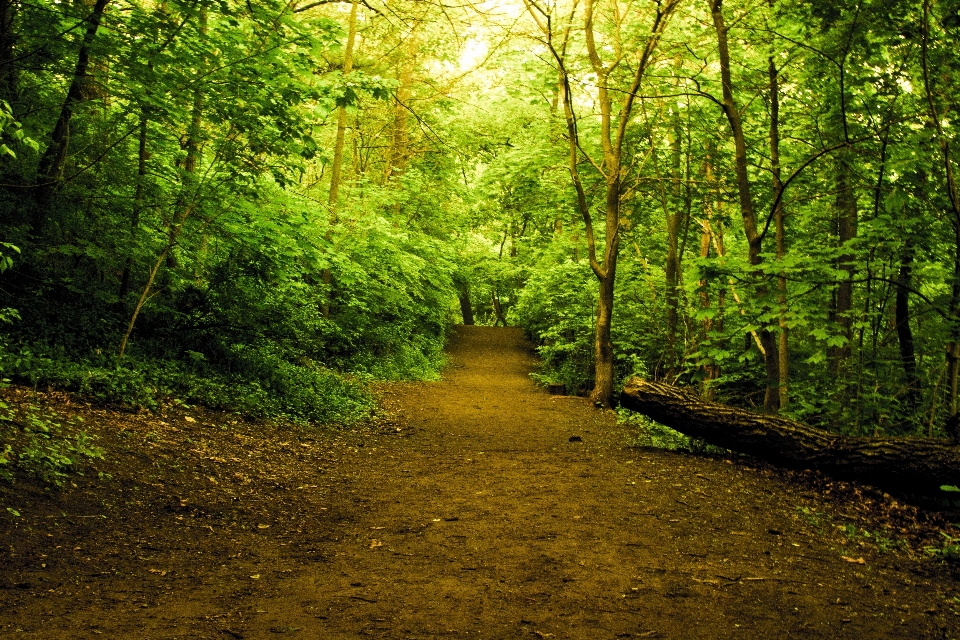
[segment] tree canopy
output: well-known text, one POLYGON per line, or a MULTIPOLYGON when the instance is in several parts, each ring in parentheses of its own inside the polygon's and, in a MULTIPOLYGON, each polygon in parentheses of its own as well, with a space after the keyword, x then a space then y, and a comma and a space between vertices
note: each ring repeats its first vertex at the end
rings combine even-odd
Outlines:
POLYGON ((609 406, 631 374, 692 386, 711 399, 793 418, 850 435, 943 435, 956 420, 960 351, 960 201, 955 143, 960 65, 960 3, 934 0, 849 2, 550 0, 462 4, 395 1, 0 0, 0 318, 3 322, 0 368, 6 378, 82 391, 105 401, 150 406, 175 400, 301 420, 350 421, 369 408, 366 380, 438 376, 444 341, 454 323, 515 324, 527 330, 544 360, 538 377, 609 406))

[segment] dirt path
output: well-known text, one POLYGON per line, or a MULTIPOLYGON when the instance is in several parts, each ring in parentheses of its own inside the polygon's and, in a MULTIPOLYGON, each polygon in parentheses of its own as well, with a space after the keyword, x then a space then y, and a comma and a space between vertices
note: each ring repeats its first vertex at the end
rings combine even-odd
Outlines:
MULTIPOLYGON (((306 434, 263 450, 261 478, 226 483, 246 444, 228 452, 226 441, 199 446, 198 472, 154 477, 127 507, 108 510, 87 492, 50 500, 48 520, 27 518, 5 533, 7 589, 0 591, 0 634, 4 637, 270 638, 287 635, 305 638, 680 638, 960 638, 958 583, 939 567, 879 554, 838 533, 828 512, 841 508, 786 477, 727 460, 627 447, 629 435, 611 413, 593 410, 582 398, 550 397, 528 379, 534 361, 518 330, 465 326, 450 349, 452 364, 441 383, 393 383, 380 389, 386 417, 377 428, 330 442, 306 434), (113 514, 79 524, 60 521, 55 513, 62 505, 113 514), (53 562, 74 540, 81 548, 53 562)), ((171 426, 170 443, 183 431, 171 426)))

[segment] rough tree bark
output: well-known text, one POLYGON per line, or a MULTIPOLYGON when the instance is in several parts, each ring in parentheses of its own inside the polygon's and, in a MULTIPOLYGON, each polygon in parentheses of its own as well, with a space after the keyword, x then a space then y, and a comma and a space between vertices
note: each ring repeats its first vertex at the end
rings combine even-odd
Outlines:
POLYGON ((461 313, 464 325, 474 325, 475 323, 469 289, 463 286, 458 292, 458 298, 461 310, 461 313))
POLYGON ((626 384, 621 397, 621 404, 689 436, 700 438, 712 444, 751 455, 785 467, 816 469, 839 478, 859 480, 897 492, 937 493, 941 485, 960 485, 960 448, 944 440, 925 438, 881 438, 845 437, 777 416, 763 415, 703 400, 692 393, 677 387, 633 378, 626 384))

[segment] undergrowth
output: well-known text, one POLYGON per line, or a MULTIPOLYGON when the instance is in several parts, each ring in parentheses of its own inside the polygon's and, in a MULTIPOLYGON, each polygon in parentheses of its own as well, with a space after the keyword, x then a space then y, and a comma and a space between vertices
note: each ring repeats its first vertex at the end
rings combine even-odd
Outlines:
POLYGON ((645 415, 621 408, 618 412, 618 420, 622 423, 630 425, 634 429, 635 435, 631 442, 631 446, 646 447, 697 454, 715 455, 726 454, 728 450, 709 444, 702 439, 692 438, 666 426, 658 423, 645 415))
MULTIPOLYGON (((18 472, 59 487, 70 473, 82 473, 83 461, 103 458, 103 450, 94 444, 94 438, 81 428, 82 419, 76 416, 65 421, 58 415, 33 404, 18 408, 13 407, 0 400, 0 479, 9 482, 14 480, 18 472)), ((9 513, 17 515, 16 511, 8 508, 9 513)))
POLYGON ((869 548, 883 554, 898 550, 909 551, 910 546, 906 540, 898 537, 893 533, 880 530, 872 530, 848 521, 838 519, 827 513, 806 507, 797 507, 797 514, 798 518, 814 529, 819 536, 830 539, 841 547, 848 547, 869 548))
POLYGON ((929 545, 924 548, 925 553, 930 557, 945 561, 954 562, 960 562, 960 537, 954 537, 942 531, 940 533, 944 539, 939 545, 929 545))
POLYGON ((11 380, 36 387, 50 387, 78 393, 98 402, 157 410, 161 405, 198 404, 214 409, 230 411, 254 417, 278 418, 318 423, 350 424, 367 415, 373 406, 372 397, 363 378, 359 376, 346 376, 313 363, 292 364, 282 359, 256 354, 242 372, 225 372, 213 367, 200 356, 191 361, 151 358, 126 358, 118 363, 114 358, 97 355, 80 360, 70 359, 38 347, 22 347, 17 350, 0 350, 0 373, 11 380))

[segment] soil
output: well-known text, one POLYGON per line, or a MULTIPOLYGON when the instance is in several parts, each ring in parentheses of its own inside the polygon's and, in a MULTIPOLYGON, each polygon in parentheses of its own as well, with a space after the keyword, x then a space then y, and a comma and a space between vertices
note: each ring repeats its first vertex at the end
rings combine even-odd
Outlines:
POLYGON ((960 638, 960 583, 955 565, 926 553, 957 533, 944 515, 918 509, 862 485, 835 482, 814 474, 780 471, 739 455, 707 456, 638 447, 633 429, 578 397, 551 396, 528 378, 535 360, 519 329, 462 326, 448 353, 451 361, 442 381, 381 384, 377 417, 359 427, 338 430, 266 424, 191 407, 137 414, 93 406, 65 394, 8 388, 8 403, 40 402, 64 414, 79 414, 107 454, 58 490, 24 479, 0 485, 0 507, 17 508, 21 516, 0 516, 0 638, 434 638, 774 638, 779 637, 960 638))

